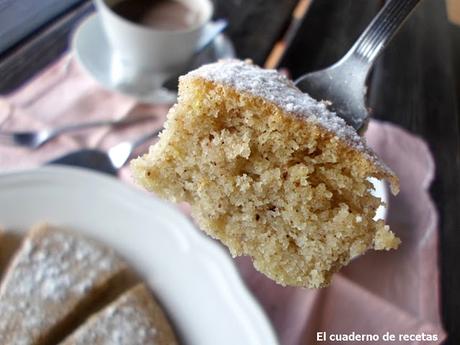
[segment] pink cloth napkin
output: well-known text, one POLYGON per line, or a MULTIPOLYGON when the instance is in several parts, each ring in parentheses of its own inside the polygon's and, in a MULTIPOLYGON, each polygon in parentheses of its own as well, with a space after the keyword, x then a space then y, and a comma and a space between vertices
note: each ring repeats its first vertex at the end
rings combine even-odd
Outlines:
MULTIPOLYGON (((389 204, 388 223, 404 242, 399 250, 385 253, 374 252, 357 259, 335 276, 330 287, 320 290, 280 287, 255 270, 247 257, 235 259, 242 276, 269 316, 283 345, 333 343, 330 336, 349 336, 353 333, 380 337, 373 343, 418 344, 440 344, 446 336, 440 321, 439 271, 437 261, 438 254, 437 213, 428 193, 428 189, 434 174, 434 163, 426 144, 406 131, 389 124, 372 121, 366 135, 369 144, 398 175, 401 181, 401 193, 396 197, 392 197, 389 204), (386 333, 396 336, 394 341, 386 341, 382 338, 386 333), (422 337, 438 338, 433 341, 422 341, 422 337), (319 341, 323 336, 328 340, 319 341)), ((103 89, 79 68, 70 55, 66 55, 23 88, 15 93, 0 99, 0 130, 23 130, 43 128, 82 121, 118 118, 129 116, 151 116, 151 120, 121 129, 100 128, 69 135, 64 135, 35 151, 23 148, 0 146, 0 170, 5 171, 14 169, 34 167, 69 151, 84 147, 95 147, 106 149, 121 141, 133 139, 162 126, 168 106, 138 104, 132 98, 103 89)), ((124 181, 130 181, 129 173, 125 167, 119 174, 124 181)), ((343 341, 342 343, 363 343, 363 341, 343 341)), ((145 146, 139 148, 139 152, 147 150, 145 146)))

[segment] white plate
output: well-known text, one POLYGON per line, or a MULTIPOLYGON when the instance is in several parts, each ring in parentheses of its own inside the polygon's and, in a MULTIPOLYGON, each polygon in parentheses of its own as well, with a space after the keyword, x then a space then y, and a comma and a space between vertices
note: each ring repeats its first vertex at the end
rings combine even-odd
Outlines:
POLYGON ((381 205, 376 211, 375 218, 374 216, 375 221, 380 219, 385 220, 387 215, 387 207, 389 200, 388 187, 385 181, 379 180, 375 178, 370 178, 369 180, 373 185, 374 189, 372 192, 373 195, 381 199, 384 205, 381 205))
MULTIPOLYGON (((143 82, 136 79, 120 77, 131 73, 122 71, 130 68, 119 61, 113 52, 107 40, 102 28, 98 14, 93 14, 82 22, 75 32, 72 42, 72 49, 75 57, 81 66, 98 82, 107 89, 129 95, 141 101, 149 103, 168 103, 175 102, 176 97, 176 93, 160 88, 160 85, 167 79, 168 75, 151 74, 152 75, 143 75, 143 82), (151 85, 157 85, 155 88, 151 85), (148 84, 144 83, 148 80, 148 84)), ((196 65, 217 61, 219 59, 235 57, 235 52, 232 44, 227 37, 221 33, 206 50, 200 54, 199 61, 196 61, 196 65)))
POLYGON ((0 175, 0 223, 10 230, 23 232, 34 223, 45 220, 70 228, 96 239, 112 247, 129 261, 132 266, 140 272, 163 304, 185 344, 192 345, 245 345, 265 345, 278 344, 273 330, 266 316, 243 284, 229 255, 218 245, 193 227, 186 217, 164 202, 104 175, 80 169, 64 167, 46 167, 32 171, 0 175))

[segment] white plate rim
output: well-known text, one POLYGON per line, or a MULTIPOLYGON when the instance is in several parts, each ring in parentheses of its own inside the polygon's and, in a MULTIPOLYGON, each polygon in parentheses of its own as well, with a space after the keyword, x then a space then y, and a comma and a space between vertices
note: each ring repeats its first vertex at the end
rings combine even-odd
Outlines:
MULTIPOLYGON (((228 253, 216 243, 198 231, 184 215, 165 203, 114 178, 107 175, 80 168, 61 166, 45 166, 37 169, 0 173, 0 191, 10 188, 16 188, 15 186, 39 182, 56 184, 76 180, 86 183, 96 183, 102 188, 108 188, 124 195, 130 195, 138 201, 136 207, 153 208, 153 204, 162 208, 161 212, 175 217, 181 227, 188 231, 181 231, 189 245, 196 249, 200 256, 213 265, 220 273, 220 279, 224 279, 229 287, 226 292, 227 297, 232 298, 234 304, 231 308, 236 308, 247 314, 245 319, 253 323, 244 328, 250 331, 248 344, 273 345, 279 344, 275 331, 262 308, 249 291, 238 272, 228 253)), ((8 228, 9 224, 1 224, 8 228)))

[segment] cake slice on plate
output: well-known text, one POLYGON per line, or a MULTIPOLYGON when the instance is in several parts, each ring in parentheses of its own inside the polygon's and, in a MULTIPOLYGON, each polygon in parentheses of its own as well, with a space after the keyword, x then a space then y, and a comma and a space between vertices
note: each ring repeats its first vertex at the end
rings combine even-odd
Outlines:
POLYGON ((120 344, 127 345, 176 345, 177 341, 171 327, 162 310, 144 285, 140 284, 121 295, 118 299, 93 316, 65 340, 60 345, 116 345, 120 344))
POLYGON ((33 228, 27 235, 8 268, 0 287, 0 344, 4 345, 15 344, 39 344, 48 343, 58 335, 65 331, 66 327, 74 320, 83 309, 91 305, 101 294, 106 292, 108 287, 125 272, 127 266, 124 261, 114 254, 112 250, 84 237, 44 224, 33 228))
POLYGON ((134 178, 139 184, 163 197, 176 202, 183 201, 190 203, 193 215, 203 230, 227 245, 233 255, 250 255, 256 268, 282 285, 321 287, 328 285, 333 274, 352 259, 369 249, 384 250, 396 248, 400 241, 381 220, 377 221, 373 219, 381 201, 371 194, 372 184, 367 180, 371 177, 388 180, 394 193, 398 192, 398 178, 371 150, 353 128, 327 109, 326 105, 313 99, 296 88, 292 82, 274 70, 264 70, 250 63, 236 60, 228 60, 204 66, 180 78, 178 103, 171 109, 159 142, 150 148, 149 153, 131 163, 134 178))

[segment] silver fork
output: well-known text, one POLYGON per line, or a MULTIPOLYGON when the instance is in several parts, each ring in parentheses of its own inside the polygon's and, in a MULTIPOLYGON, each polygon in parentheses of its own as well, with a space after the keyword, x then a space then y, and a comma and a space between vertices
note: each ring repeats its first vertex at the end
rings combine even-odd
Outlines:
POLYGON ((35 131, 22 131, 14 132, 0 131, 0 144, 15 146, 20 146, 35 149, 62 134, 66 133, 95 127, 108 126, 122 126, 139 122, 153 119, 153 116, 145 116, 132 117, 115 120, 104 120, 87 122, 59 127, 50 129, 46 129, 35 131))
POLYGON ((366 89, 365 84, 370 69, 378 56, 391 40, 420 0, 388 0, 383 7, 343 58, 333 65, 325 69, 304 75, 295 81, 298 88, 318 100, 328 101, 329 109, 333 111, 350 125, 357 130, 361 130, 365 127, 369 114, 365 104, 366 89))
POLYGON ((50 161, 46 164, 53 164, 66 165, 80 167, 89 169, 112 175, 117 175, 118 171, 126 164, 136 148, 146 142, 158 136, 162 129, 161 128, 145 134, 133 141, 128 141, 122 142, 112 147, 107 151, 103 151, 99 149, 82 149, 71 152, 50 161))

